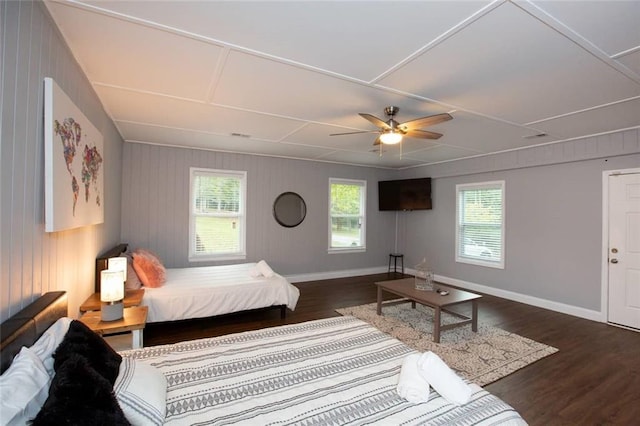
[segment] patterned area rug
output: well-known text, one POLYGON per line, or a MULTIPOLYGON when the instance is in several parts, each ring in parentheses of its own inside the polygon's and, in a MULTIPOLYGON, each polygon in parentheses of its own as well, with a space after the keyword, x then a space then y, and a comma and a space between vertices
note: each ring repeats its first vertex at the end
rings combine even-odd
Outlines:
MULTIPOLYGON (((335 310, 342 315, 351 315, 369 323, 384 332, 394 337, 420 352, 431 351, 437 354, 452 368, 469 380, 482 386, 486 385, 518 370, 540 359, 555 353, 558 349, 506 331, 492 326, 479 324, 477 333, 471 332, 471 324, 441 332, 441 343, 434 343, 432 335, 434 310, 416 303, 416 309, 412 309, 410 303, 388 306, 383 306, 383 316, 376 315, 376 303, 362 305, 335 310)), ((450 324, 460 321, 458 317, 442 312, 442 324, 450 324)))

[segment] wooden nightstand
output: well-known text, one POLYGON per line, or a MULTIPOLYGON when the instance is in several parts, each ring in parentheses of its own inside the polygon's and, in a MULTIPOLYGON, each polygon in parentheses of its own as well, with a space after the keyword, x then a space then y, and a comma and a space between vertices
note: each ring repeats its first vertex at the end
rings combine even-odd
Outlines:
MULTIPOLYGON (((128 290, 125 292, 124 305, 125 308, 129 307, 138 306, 141 304, 144 293, 144 289, 137 290, 128 290)), ((81 313, 92 311, 100 311, 101 308, 100 293, 94 293, 81 305, 79 309, 81 313)))
POLYGON ((146 324, 148 310, 148 306, 135 306, 133 307, 128 307, 123 310, 124 315, 122 319, 113 321, 101 321, 101 311, 90 311, 83 314, 78 320, 82 322, 95 332, 103 336, 117 333, 132 332, 132 349, 143 348, 143 330, 146 324))

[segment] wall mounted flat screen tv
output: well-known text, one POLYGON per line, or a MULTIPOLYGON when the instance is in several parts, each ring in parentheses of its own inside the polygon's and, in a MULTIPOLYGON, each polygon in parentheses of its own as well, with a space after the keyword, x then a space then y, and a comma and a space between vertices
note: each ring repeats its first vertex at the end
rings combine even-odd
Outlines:
POLYGON ((412 210, 428 210, 432 209, 431 191, 431 178, 419 178, 415 179, 396 180, 386 181, 378 181, 379 211, 385 211, 412 210))

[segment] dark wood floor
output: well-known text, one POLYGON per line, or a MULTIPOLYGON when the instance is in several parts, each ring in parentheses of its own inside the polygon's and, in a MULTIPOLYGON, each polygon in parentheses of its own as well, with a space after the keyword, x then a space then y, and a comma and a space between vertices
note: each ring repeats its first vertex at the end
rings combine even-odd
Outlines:
MULTIPOLYGON (((522 369, 485 387, 489 391, 512 405, 530 425, 640 425, 640 333, 635 332, 491 296, 485 295, 479 305, 479 323, 490 324, 558 348, 559 352, 522 369)), ((375 281, 397 278, 386 274, 380 274, 295 284, 302 292, 295 312, 288 311, 286 320, 280 319, 279 311, 273 310, 236 314, 210 319, 146 325, 144 336, 144 346, 161 344, 244 331, 336 316, 335 308, 375 302, 376 292, 375 281)))

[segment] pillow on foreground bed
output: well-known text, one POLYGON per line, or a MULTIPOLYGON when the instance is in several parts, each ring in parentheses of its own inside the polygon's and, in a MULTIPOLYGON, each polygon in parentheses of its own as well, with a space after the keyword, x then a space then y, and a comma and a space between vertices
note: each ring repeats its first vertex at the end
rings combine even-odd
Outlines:
POLYGON ((18 355, 14 359, 10 367, 0 378, 0 425, 23 425, 32 420, 40 410, 47 398, 51 378, 54 374, 54 364, 53 353, 62 341, 67 332, 72 319, 64 317, 58 320, 44 332, 40 338, 29 348, 23 347, 18 355))
POLYGON ((71 353, 62 364, 56 366, 56 373, 51 383, 48 397, 42 408, 33 421, 33 426, 50 425, 91 425, 95 426, 108 425, 130 425, 116 399, 113 392, 112 384, 92 367, 88 359, 78 353, 71 353))
POLYGON ((24 425, 35 417, 46 400, 49 387, 50 377, 39 357, 29 348, 23 347, 13 361, 11 365, 0 377, 0 424, 9 426, 18 425, 24 425))
POLYGON ((66 360, 76 354, 80 354, 85 357, 89 364, 93 368, 112 385, 119 373, 122 356, 109 346, 102 337, 95 333, 80 321, 73 320, 70 324, 67 332, 63 340, 54 353, 54 367, 57 376, 58 370, 66 360))
POLYGON ((67 332, 72 321, 69 317, 64 317, 59 319, 45 331, 42 335, 30 348, 41 360, 50 377, 53 377, 54 373, 54 363, 53 354, 63 340, 67 332))
POLYGON ((166 280, 165 276, 166 270, 158 258, 148 251, 139 249, 133 253, 133 267, 142 284, 147 287, 160 287, 166 280))
POLYGON ((129 422, 135 426, 160 425, 164 423, 166 411, 166 394, 167 382, 165 376, 157 368, 131 358, 124 357, 120 366, 120 372, 113 387, 116 398, 129 422))

